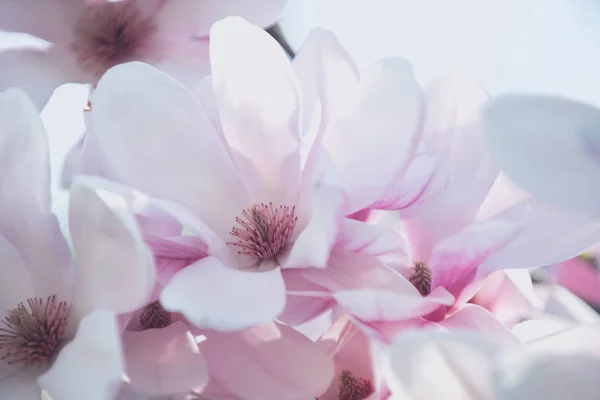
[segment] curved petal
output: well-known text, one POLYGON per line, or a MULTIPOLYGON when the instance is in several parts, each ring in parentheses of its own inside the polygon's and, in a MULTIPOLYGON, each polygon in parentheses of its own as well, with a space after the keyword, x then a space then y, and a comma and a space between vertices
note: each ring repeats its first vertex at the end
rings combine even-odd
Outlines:
POLYGON ((267 27, 275 22, 286 4, 286 0, 260 0, 249 3, 244 0, 229 0, 226 2, 210 0, 197 0, 202 10, 200 17, 198 35, 207 35, 211 26, 218 21, 229 16, 234 16, 239 15, 254 25, 261 27, 267 27))
POLYGON ((365 289, 335 292, 333 296, 340 306, 344 307, 352 316, 363 322, 373 323, 406 321, 424 316, 436 310, 441 306, 451 306, 455 298, 441 287, 431 292, 429 296, 423 297, 413 286, 414 292, 408 290, 404 293, 387 290, 369 289, 365 289))
POLYGON ((246 330, 240 333, 232 334, 214 333, 207 336, 207 340, 199 345, 207 361, 211 377, 235 396, 248 400, 291 400, 309 398, 321 395, 328 387, 333 377, 334 371, 333 363, 327 354, 317 345, 303 335, 286 325, 271 323, 246 330))
POLYGON ((264 31, 240 18, 231 17, 217 23, 211 28, 210 53, 213 86, 225 137, 232 149, 233 156, 253 201, 287 205, 294 205, 298 195, 300 176, 300 89, 289 60, 277 42, 264 31))
POLYGON ((281 264, 283 268, 309 267, 325 268, 340 225, 343 219, 343 212, 346 199, 341 190, 335 186, 324 184, 318 184, 312 191, 310 199, 310 214, 308 223, 297 238, 287 256, 282 257, 281 264))
POLYGON ((600 161, 598 153, 600 138, 597 133, 600 128, 600 110, 589 105, 559 98, 528 95, 498 96, 487 108, 484 113, 484 119, 489 147, 496 160, 511 179, 533 194, 558 206, 565 206, 577 210, 600 212, 600 207, 597 200, 600 195, 600 187, 588 184, 600 175, 600 161))
POLYGON ((582 253, 592 246, 600 235, 600 218, 591 218, 590 215, 566 211, 534 198, 530 198, 520 202, 498 214, 497 217, 503 219, 520 223, 523 227, 520 233, 510 244, 486 261, 482 266, 482 272, 487 273, 500 269, 513 268, 529 268, 549 265, 569 259, 582 253))
POLYGON ((127 366, 127 373, 131 384, 138 392, 153 395, 167 395, 184 393, 192 389, 199 390, 208 382, 208 373, 206 363, 199 351, 193 336, 182 322, 178 321, 163 329, 151 329, 137 332, 125 331, 122 336, 124 354, 127 366))
POLYGON ((351 58, 332 32, 319 28, 313 28, 309 34, 293 61, 292 65, 297 76, 302 90, 303 110, 303 133, 306 134, 306 130, 310 125, 313 111, 319 102, 321 107, 321 123, 319 129, 321 133, 335 117, 343 112, 350 104, 358 85, 359 77, 358 70, 351 58))
POLYGON ((282 312, 285 305, 285 287, 279 268, 264 272, 248 272, 227 267, 214 257, 207 257, 185 268, 176 274, 162 291, 160 300, 165 309, 182 313, 190 322, 199 327, 211 328, 223 331, 234 331, 239 330, 270 321, 282 312))
POLYGON ((452 398, 470 400, 495 398, 492 378, 493 366, 493 359, 500 350, 500 346, 480 335, 468 332, 449 333, 431 330, 420 330, 398 336, 391 349, 389 365, 390 369, 384 369, 391 389, 395 396, 417 400, 440 398, 452 398))
POLYGON ((394 260, 396 264, 402 263, 407 266, 410 264, 407 251, 407 245, 402 235, 390 228, 380 225, 374 225, 350 219, 343 219, 338 236, 336 241, 335 248, 339 248, 353 252, 367 254, 375 256, 390 266, 390 260, 394 260))
POLYGON ((406 60, 389 58, 381 61, 373 67, 369 74, 361 79, 358 91, 350 107, 330 124, 323 137, 323 145, 329 152, 332 162, 337 169, 351 202, 348 213, 358 211, 380 199, 406 168, 418 144, 423 108, 421 90, 413 76, 411 65, 406 60), (398 153, 390 157, 390 149, 398 153))
POLYGON ((15 309, 20 302, 24 302, 27 298, 31 298, 37 296, 35 281, 21 256, 15 247, 0 234, 0 257, 3 261, 0 264, 0 272, 1 276, 0 281, 0 318, 4 318, 5 313, 9 310, 15 309))
POLYGON ((395 182, 381 198, 369 207, 374 209, 395 210, 400 210, 429 201, 444 193, 445 190, 449 188, 453 181, 453 172, 451 167, 445 162, 438 158, 423 154, 413 158, 404 174, 395 182))
POLYGON ((280 321, 289 325, 296 325, 305 323, 322 314, 335 306, 335 301, 329 296, 318 296, 302 295, 302 291, 307 294, 316 293, 327 293, 328 291, 325 287, 318 285, 304 277, 304 270, 300 269, 285 269, 281 271, 286 287, 286 293, 287 291, 285 310, 276 318, 280 321))
POLYGON ((558 267, 557 278, 557 282, 578 296, 595 305, 600 307, 600 274, 599 270, 586 261, 578 258, 575 258, 561 263, 558 267))
POLYGON ((443 287, 457 297, 465 287, 473 281, 481 264, 508 244, 517 236, 520 228, 518 224, 509 221, 499 220, 490 220, 470 225, 465 229, 446 239, 436 246, 429 261, 429 266, 433 274, 432 287, 443 287))
POLYGON ((117 322, 114 314, 105 310, 95 310, 81 320, 75 338, 62 349, 50 370, 38 379, 38 383, 53 399, 76 400, 85 398, 92 400, 104 400, 112 397, 116 392, 124 367, 117 322))
POLYGON ((18 251, 36 286, 36 295, 41 296, 57 295, 65 300, 70 297, 72 288, 72 266, 71 257, 65 240, 62 235, 57 219, 51 212, 50 185, 50 170, 47 138, 38 112, 24 93, 19 89, 11 89, 0 94, 0 194, 0 233, 18 251))
POLYGON ((227 237, 235 218, 250 203, 234 167, 207 117, 193 96, 176 81, 165 74, 145 64, 134 62, 112 67, 100 80, 95 91, 93 108, 91 112, 94 130, 87 134, 93 134, 96 142, 115 175, 111 177, 153 196, 179 202, 192 210, 216 232, 223 237, 227 237))
POLYGON ((77 274, 71 309, 72 318, 79 318, 95 309, 104 308, 119 314, 133 311, 147 303, 155 283, 155 270, 151 251, 144 243, 140 232, 133 217, 127 210, 126 202, 122 197, 110 192, 98 185, 98 181, 93 178, 78 177, 73 184, 70 194, 69 225, 77 258, 77 274))
POLYGON ((458 309, 455 313, 446 318, 445 320, 438 322, 439 325, 450 330, 471 330, 481 332, 488 338, 511 345, 519 343, 519 339, 501 322, 493 316, 490 312, 479 306, 471 304, 466 304, 458 309))
POLYGON ((42 3, 35 0, 11 1, 2 1, 2 7, 3 11, 0 17, 0 30, 6 31, 27 33, 52 42, 59 42, 66 43, 70 36, 74 20, 84 7, 84 2, 80 0, 50 0, 42 3))
POLYGON ((3 72, 0 78, 0 92, 12 87, 19 87, 27 93, 39 111, 43 109, 56 88, 64 83, 73 82, 82 83, 88 81, 77 65, 74 55, 67 50, 57 46, 52 46, 48 48, 41 48, 33 47, 20 47, 12 49, 5 49, 0 51, 0 68, 3 72))

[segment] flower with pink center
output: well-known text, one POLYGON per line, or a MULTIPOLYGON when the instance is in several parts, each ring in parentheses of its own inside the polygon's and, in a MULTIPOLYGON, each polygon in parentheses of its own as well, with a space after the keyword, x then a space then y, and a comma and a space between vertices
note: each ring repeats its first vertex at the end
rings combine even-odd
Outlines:
POLYGON ((285 4, 285 0, 261 0, 250 3, 241 1, 201 0, 142 0, 98 1, 88 2, 81 0, 57 1, 51 0, 41 3, 34 1, 2 1, 2 14, 0 18, 0 30, 27 33, 49 42, 49 46, 28 46, 0 52, 0 62, 3 72, 0 82, 0 91, 12 86, 22 86, 40 109, 44 106, 55 88, 64 83, 73 82, 94 84, 108 68, 121 63, 137 60, 148 62, 174 74, 185 83, 195 88, 201 78, 209 73, 208 46, 207 36, 212 23, 229 15, 241 15, 261 26, 267 26, 273 23, 285 4))
POLYGON ((119 382, 124 365, 119 337, 119 328, 115 315, 130 312, 144 304, 151 292, 154 281, 154 267, 149 250, 144 243, 131 215, 124 212, 117 198, 95 190, 85 178, 79 178, 71 187, 69 224, 78 266, 73 268, 72 258, 55 216, 51 212, 49 161, 48 146, 42 122, 35 107, 21 90, 12 89, 0 94, 0 191, 4 194, 0 200, 0 254, 3 261, 0 268, 0 399, 39 399, 42 389, 56 399, 110 398, 119 382), (103 360, 101 364, 88 361, 99 357, 103 360))

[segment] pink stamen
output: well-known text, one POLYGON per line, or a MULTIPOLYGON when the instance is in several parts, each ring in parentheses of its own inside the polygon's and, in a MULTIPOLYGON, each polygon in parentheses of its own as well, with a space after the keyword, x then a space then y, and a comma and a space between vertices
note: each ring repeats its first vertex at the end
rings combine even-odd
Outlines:
POLYGON ((366 380, 362 378, 356 378, 347 370, 342 370, 340 377, 340 383, 338 397, 339 400, 365 400, 374 392, 372 384, 370 380, 366 380))
POLYGON ((414 262, 414 270, 412 275, 409 280, 419 291, 423 296, 429 295, 431 291, 432 279, 432 274, 431 270, 425 262, 421 261, 414 262))
POLYGON ((21 303, 2 320, 3 327, 0 327, 0 354, 3 353, 0 360, 8 360, 8 364, 24 363, 26 365, 48 362, 54 357, 60 346, 67 323, 67 303, 63 301, 58 301, 54 295, 47 298, 45 302, 40 298, 35 297, 26 300, 27 306, 21 303))
POLYGON ((168 326, 172 323, 172 316, 170 312, 166 311, 158 301, 155 301, 145 306, 139 317, 140 324, 144 330, 149 329, 160 329, 164 328, 168 326))
POLYGON ((238 254, 248 255, 260 260, 265 260, 274 258, 286 244, 292 236, 297 220, 295 213, 295 206, 291 208, 286 206, 273 207, 272 203, 267 204, 256 204, 250 208, 242 211, 243 218, 236 218, 236 222, 240 227, 234 227, 230 233, 239 240, 227 243, 238 249, 238 254))

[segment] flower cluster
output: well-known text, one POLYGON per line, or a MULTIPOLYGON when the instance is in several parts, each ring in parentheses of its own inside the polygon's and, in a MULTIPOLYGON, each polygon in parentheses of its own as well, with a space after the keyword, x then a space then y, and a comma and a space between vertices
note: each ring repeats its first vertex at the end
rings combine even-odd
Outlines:
POLYGON ((331 32, 315 28, 292 61, 265 29, 282 9, 284 1, 117 1, 47 1, 34 11, 25 1, 1 4, 0 29, 32 33, 53 43, 45 49, 13 49, 1 52, 0 99, 0 399, 104 400, 125 399, 337 400, 532 399, 596 399, 600 390, 600 316, 565 287, 598 305, 600 280, 591 260, 580 257, 600 238, 597 191, 589 174, 599 172, 594 131, 600 131, 600 111, 558 99, 525 97, 491 98, 477 82, 449 74, 422 88, 408 60, 387 57, 361 72, 331 32), (86 132, 64 161, 61 180, 69 194, 68 231, 63 233, 52 209, 48 140, 39 112, 56 86, 65 82, 86 82, 92 85, 84 115, 86 132), (532 270, 553 272, 551 279, 532 282, 532 270))

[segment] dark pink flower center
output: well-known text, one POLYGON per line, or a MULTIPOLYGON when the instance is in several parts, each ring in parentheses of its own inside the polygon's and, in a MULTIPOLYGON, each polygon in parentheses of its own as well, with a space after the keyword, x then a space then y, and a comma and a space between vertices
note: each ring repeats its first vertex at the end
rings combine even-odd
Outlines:
POLYGON ((429 295, 431 291, 432 279, 432 274, 431 270, 425 262, 421 261, 414 262, 414 268, 413 273, 409 280, 419 291, 423 296, 429 295))
POLYGON ((155 301, 147 305, 146 305, 140 314, 139 317, 140 324, 144 330, 149 329, 160 329, 164 328, 168 326, 172 323, 172 314, 164 309, 159 301, 155 301))
POLYGON ((248 255, 260 260, 267 260, 276 257, 292 236, 297 220, 295 213, 295 207, 281 206, 275 207, 270 203, 267 205, 262 203, 253 205, 250 209, 243 210, 242 214, 242 218, 236 217, 236 223, 240 226, 233 228, 230 234, 238 239, 234 242, 227 243, 238 250, 238 254, 248 255))
POLYGON ((356 378, 347 370, 342 370, 340 377, 340 383, 338 397, 339 400, 362 400, 366 399, 374 392, 372 384, 370 380, 366 380, 362 378, 356 378))
POLYGON ((81 65, 93 73, 101 75, 109 68, 120 63, 134 60, 147 45, 148 37, 154 32, 156 28, 152 19, 144 16, 136 6, 134 1, 121 1, 117 2, 106 2, 86 6, 86 10, 78 19, 75 26, 72 47, 76 54, 81 65))
POLYGON ((4 318, 0 327, 0 360, 8 360, 8 364, 23 363, 27 365, 51 361, 59 349, 67 323, 67 303, 63 301, 57 301, 56 296, 50 296, 44 301, 38 297, 25 300, 27 304, 21 303, 4 318))

